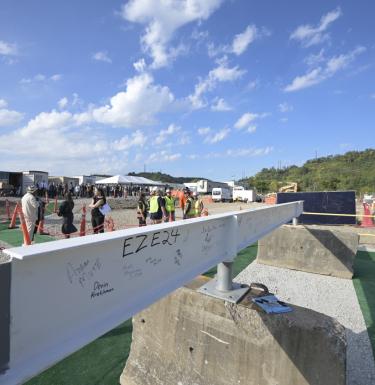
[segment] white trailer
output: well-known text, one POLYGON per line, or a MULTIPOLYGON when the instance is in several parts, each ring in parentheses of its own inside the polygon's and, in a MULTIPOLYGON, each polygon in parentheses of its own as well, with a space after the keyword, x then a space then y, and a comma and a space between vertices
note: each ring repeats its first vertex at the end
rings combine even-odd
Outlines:
POLYGON ((193 192, 197 192, 197 184, 196 182, 193 182, 189 183, 184 183, 184 186, 188 188, 193 192))
POLYGON ((237 186, 239 187, 235 187, 233 191, 233 200, 237 201, 246 202, 255 202, 256 200, 256 194, 255 190, 246 190, 243 188, 238 188, 242 186, 237 186))
POLYGON ((200 194, 211 194, 214 188, 218 188, 220 187, 224 188, 228 188, 228 183, 224 182, 219 182, 207 180, 198 180, 200 181, 196 182, 197 188, 197 192, 200 194))
POLYGON ((212 189, 212 198, 213 202, 232 202, 233 200, 233 190, 229 187, 217 187, 212 189))

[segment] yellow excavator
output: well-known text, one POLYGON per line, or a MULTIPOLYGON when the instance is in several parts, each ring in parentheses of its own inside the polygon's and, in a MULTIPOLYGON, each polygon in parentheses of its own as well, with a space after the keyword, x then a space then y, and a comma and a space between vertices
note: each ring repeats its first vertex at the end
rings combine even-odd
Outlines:
POLYGON ((288 192, 297 192, 298 190, 298 184, 295 182, 288 182, 288 184, 279 188, 279 192, 283 192, 281 193, 288 192))

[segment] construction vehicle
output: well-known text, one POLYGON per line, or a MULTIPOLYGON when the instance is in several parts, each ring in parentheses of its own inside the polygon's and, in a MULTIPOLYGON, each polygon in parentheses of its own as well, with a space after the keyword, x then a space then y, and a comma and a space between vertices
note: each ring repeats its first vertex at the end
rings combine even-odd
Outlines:
POLYGON ((298 184, 295 182, 288 182, 288 184, 279 188, 279 192, 281 193, 290 192, 297 192, 298 190, 298 184))

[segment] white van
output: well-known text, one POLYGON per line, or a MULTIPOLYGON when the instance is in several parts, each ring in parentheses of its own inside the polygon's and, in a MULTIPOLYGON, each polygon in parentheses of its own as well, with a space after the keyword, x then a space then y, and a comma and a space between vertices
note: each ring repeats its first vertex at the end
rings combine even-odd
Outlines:
POLYGON ((213 202, 229 202, 233 201, 233 196, 232 189, 228 187, 229 188, 222 187, 212 188, 212 198, 213 202))

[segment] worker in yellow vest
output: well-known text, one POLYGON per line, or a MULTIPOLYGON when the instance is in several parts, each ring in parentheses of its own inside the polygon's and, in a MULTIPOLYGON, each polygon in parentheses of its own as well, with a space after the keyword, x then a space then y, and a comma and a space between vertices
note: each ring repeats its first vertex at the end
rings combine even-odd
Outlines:
POLYGON ((175 221, 175 200, 173 196, 171 195, 171 191, 169 188, 166 190, 166 194, 164 198, 165 200, 166 218, 166 222, 171 221, 169 222, 175 221))
POLYGON ((165 201, 162 196, 161 194, 161 190, 160 190, 156 187, 155 187, 151 190, 151 194, 149 208, 150 218, 152 222, 152 224, 157 224, 162 222, 163 218, 166 219, 165 201))
POLYGON ((183 219, 190 219, 195 217, 195 209, 194 204, 195 204, 194 200, 191 195, 191 193, 189 189, 185 189, 184 192, 184 196, 185 194, 186 201, 183 213, 183 219))
POLYGON ((198 192, 193 192, 194 206, 195 213, 195 217, 200 217, 203 209, 203 203, 198 194, 196 193, 198 192))

